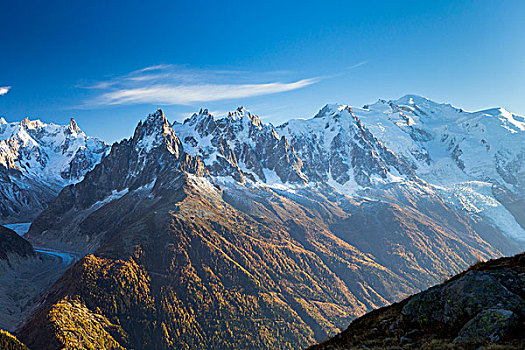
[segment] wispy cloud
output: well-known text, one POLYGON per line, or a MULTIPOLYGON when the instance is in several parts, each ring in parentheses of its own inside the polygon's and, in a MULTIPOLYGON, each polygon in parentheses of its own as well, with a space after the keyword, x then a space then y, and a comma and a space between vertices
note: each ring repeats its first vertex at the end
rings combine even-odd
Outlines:
POLYGON ((11 88, 10 86, 3 86, 5 87, 0 87, 0 96, 3 95, 7 94, 11 88))
POLYGON ((362 61, 350 66, 346 69, 349 70, 354 69, 367 64, 369 62, 365 60, 366 61, 362 61))
POLYGON ((140 87, 129 89, 120 89, 104 93, 97 98, 98 102, 105 105, 129 104, 138 103, 155 103, 164 105, 189 104, 196 102, 209 101, 214 101, 263 95, 293 90, 310 85, 317 81, 314 79, 304 79, 290 83, 243 84, 215 84, 193 85, 175 85, 161 84, 145 87, 140 87))
POLYGON ((329 75, 326 75, 321 77, 323 80, 335 78, 347 75, 352 71, 355 69, 365 65, 369 62, 365 60, 366 61, 361 61, 352 65, 342 69, 342 70, 337 73, 329 75))
POLYGON ((264 73, 256 72, 217 70, 191 69, 184 66, 164 65, 158 65, 137 70, 125 75, 94 83, 84 87, 90 89, 100 90, 95 97, 85 102, 86 106, 101 105, 115 105, 148 103, 164 105, 187 105, 198 102, 216 101, 265 95, 289 91, 305 87, 318 82, 321 78, 288 79, 290 82, 282 82, 282 77, 289 72, 268 72, 264 73))

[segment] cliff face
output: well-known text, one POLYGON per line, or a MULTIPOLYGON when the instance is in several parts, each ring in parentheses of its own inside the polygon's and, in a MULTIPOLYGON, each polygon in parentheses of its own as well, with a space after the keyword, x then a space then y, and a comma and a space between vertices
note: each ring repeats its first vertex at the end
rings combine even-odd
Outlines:
POLYGON ((36 255, 31 244, 21 237, 14 231, 5 227, 0 225, 0 261, 3 260, 9 263, 9 256, 15 256, 23 258, 36 255))
POLYGON ((344 332, 321 344, 311 347, 311 349, 410 348, 457 348, 474 349, 486 344, 496 344, 506 349, 522 349, 525 343, 525 253, 509 258, 504 258, 476 264, 464 272, 443 283, 393 305, 376 310, 352 322, 344 332))

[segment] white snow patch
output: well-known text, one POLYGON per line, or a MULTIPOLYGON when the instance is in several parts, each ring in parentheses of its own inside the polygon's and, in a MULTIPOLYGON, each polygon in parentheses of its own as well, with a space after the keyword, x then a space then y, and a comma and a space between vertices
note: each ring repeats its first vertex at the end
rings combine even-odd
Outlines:
POLYGON ((192 174, 187 174, 190 181, 193 185, 200 189, 205 193, 216 195, 220 195, 220 192, 218 188, 211 182, 209 178, 204 177, 200 177, 192 174))
POLYGON ((498 201, 494 197, 492 193, 492 183, 477 181, 470 181, 457 184, 446 190, 449 197, 457 206, 466 211, 480 215, 489 221, 494 225, 505 235, 510 238, 525 242, 525 231, 516 221, 513 215, 498 201))
POLYGON ((89 208, 94 211, 97 210, 108 203, 109 203, 115 200, 119 199, 129 192, 129 188, 126 188, 120 191, 113 190, 111 194, 102 200, 96 202, 89 208))

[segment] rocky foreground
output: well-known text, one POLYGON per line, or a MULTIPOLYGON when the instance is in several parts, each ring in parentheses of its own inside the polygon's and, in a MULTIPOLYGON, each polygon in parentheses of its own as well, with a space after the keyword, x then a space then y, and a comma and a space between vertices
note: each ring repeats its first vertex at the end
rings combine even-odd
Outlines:
POLYGON ((439 285, 390 306, 373 311, 351 323, 347 330, 327 341, 309 348, 313 350, 369 348, 367 349, 457 349, 525 349, 525 252, 515 256, 476 264, 464 272, 439 285))

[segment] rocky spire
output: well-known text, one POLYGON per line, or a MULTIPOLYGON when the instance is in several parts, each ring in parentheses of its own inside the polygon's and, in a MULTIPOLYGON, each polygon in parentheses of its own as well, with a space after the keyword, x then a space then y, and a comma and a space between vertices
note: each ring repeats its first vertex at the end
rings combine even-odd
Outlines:
POLYGON ((169 127, 170 125, 162 110, 163 109, 158 109, 155 113, 151 114, 149 114, 147 118, 143 124, 143 127, 149 129, 154 129, 158 131, 165 131, 163 130, 166 126, 169 127))
POLYGON ((234 120, 242 120, 243 117, 247 117, 251 122, 251 124, 252 124, 259 128, 263 125, 258 115, 253 114, 243 106, 239 106, 235 111, 231 112, 228 113, 228 117, 234 120))
POLYGON ((200 124, 199 128, 202 128, 202 124, 209 124, 210 121, 214 121, 214 117, 209 113, 208 109, 199 109, 201 110, 197 113, 193 113, 193 115, 189 118, 185 120, 184 119, 184 124, 188 124, 194 126, 192 125, 200 124))
POLYGON ((150 136, 156 134, 162 134, 166 126, 170 127, 169 123, 166 118, 162 110, 158 109, 155 113, 149 114, 146 120, 139 122, 135 130, 133 138, 135 141, 139 141, 143 139, 147 136, 150 136))
POLYGON ((78 126, 74 118, 71 118, 69 123, 67 129, 68 130, 70 134, 77 134, 83 131, 78 127, 78 126))
POLYGON ((163 144, 165 144, 169 152, 178 156, 183 148, 181 143, 161 109, 158 109, 155 113, 149 114, 145 121, 138 124, 135 130, 132 140, 136 151, 140 153, 147 153, 163 144))

